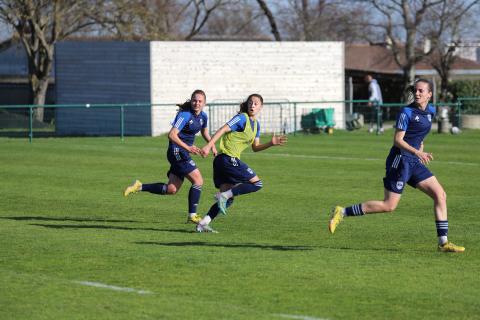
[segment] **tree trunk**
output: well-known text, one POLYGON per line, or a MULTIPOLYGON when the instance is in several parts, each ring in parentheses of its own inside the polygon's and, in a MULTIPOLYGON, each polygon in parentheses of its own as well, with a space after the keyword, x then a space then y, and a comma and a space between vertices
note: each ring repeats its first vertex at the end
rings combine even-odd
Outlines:
MULTIPOLYGON (((33 105, 44 105, 46 100, 46 94, 47 92, 49 79, 48 80, 48 77, 41 79, 37 79, 36 81, 32 81, 33 105), (35 83, 34 87, 33 83, 35 83)), ((36 121, 43 122, 44 118, 44 108, 40 107, 36 108, 34 117, 36 121)))
POLYGON ((448 101, 449 99, 448 95, 449 89, 449 71, 445 70, 443 70, 447 72, 446 73, 442 73, 440 74, 441 82, 441 86, 440 84, 441 89, 440 94, 440 100, 443 101, 448 101))
MULTIPOLYGON (((31 54, 27 55, 29 71, 29 79, 31 91, 33 99, 32 104, 37 105, 44 105, 46 100, 46 95, 48 87, 50 73, 52 68, 53 60, 53 49, 54 43, 52 43, 50 48, 41 48, 35 55, 31 54)), ((44 108, 38 107, 35 112, 35 120, 41 122, 44 120, 44 108)), ((27 52, 31 52, 31 50, 27 50, 27 52)))
POLYGON ((403 92, 404 92, 403 96, 404 102, 411 103, 413 98, 410 93, 407 89, 414 83, 415 79, 415 74, 416 70, 415 68, 415 64, 407 64, 403 69, 404 73, 403 80, 403 92))

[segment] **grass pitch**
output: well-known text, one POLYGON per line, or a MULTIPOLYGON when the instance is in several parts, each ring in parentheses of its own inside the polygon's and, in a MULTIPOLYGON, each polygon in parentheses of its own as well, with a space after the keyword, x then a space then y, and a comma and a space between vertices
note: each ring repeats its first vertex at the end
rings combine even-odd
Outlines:
MULTIPOLYGON (((0 138, 0 319, 411 319, 472 319, 480 316, 479 221, 480 131, 468 131, 456 136, 431 133, 425 142, 425 150, 433 152, 435 160, 429 165, 448 193, 450 240, 467 248, 465 254, 443 254, 436 251, 436 234, 431 200, 418 190, 407 188, 395 213, 346 219, 332 236, 327 232, 328 213, 334 204, 348 205, 383 196, 384 161, 393 140, 391 130, 382 136, 336 131, 334 135, 290 136, 288 145, 257 153, 245 152, 243 158, 265 182, 261 192, 238 197, 226 216, 219 217, 212 225, 220 234, 196 234, 193 225, 185 225, 189 183, 175 196, 159 196, 143 193, 124 199, 122 190, 136 178, 144 182, 164 181, 168 165, 165 157, 167 138, 128 138, 122 143, 119 138, 58 138, 28 140, 0 138)), ((199 212, 203 214, 211 207, 213 192, 211 158, 195 158, 205 180, 199 212)))

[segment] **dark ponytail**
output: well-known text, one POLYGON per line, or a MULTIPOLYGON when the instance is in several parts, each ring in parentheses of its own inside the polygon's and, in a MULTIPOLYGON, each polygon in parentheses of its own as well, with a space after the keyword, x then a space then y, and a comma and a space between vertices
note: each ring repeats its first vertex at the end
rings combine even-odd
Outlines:
POLYGON ((186 100, 183 104, 177 104, 178 108, 179 107, 178 111, 190 111, 191 109, 191 99, 197 94, 202 94, 204 98, 206 103, 206 95, 204 91, 199 89, 196 89, 191 95, 191 96, 190 100, 186 100))
POLYGON ((425 78, 419 78, 415 80, 413 84, 408 86, 405 90, 404 95, 406 102, 409 104, 413 103, 415 98, 415 90, 416 84, 420 82, 425 83, 428 85, 428 89, 431 93, 433 89, 433 85, 431 81, 425 78))
POLYGON ((261 102, 263 106, 263 97, 259 94, 252 94, 248 96, 248 97, 245 101, 240 104, 240 109, 238 113, 248 113, 248 102, 252 99, 250 98, 257 97, 261 102))

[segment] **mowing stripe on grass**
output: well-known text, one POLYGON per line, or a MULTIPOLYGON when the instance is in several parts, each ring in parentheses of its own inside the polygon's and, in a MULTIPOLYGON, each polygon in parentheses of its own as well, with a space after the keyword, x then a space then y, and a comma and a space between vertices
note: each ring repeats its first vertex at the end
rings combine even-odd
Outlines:
POLYGON ((289 319, 309 320, 329 320, 326 318, 319 318, 307 316, 299 315, 280 314, 273 314, 276 316, 289 319))
POLYGON ((140 294, 152 294, 153 292, 146 290, 140 290, 132 288, 124 287, 120 287, 96 282, 84 281, 72 281, 75 283, 87 286, 90 286, 95 287, 108 289, 116 291, 131 292, 137 293, 140 294))
MULTIPOLYGON (((353 157, 331 156, 308 155, 298 154, 276 153, 266 153, 262 154, 257 154, 254 156, 262 156, 266 157, 266 156, 270 157, 274 156, 281 157, 288 157, 297 158, 331 160, 345 160, 352 161, 350 160, 371 161, 385 161, 385 158, 367 158, 353 157)), ((448 161, 436 160, 435 163, 450 164, 458 165, 479 166, 480 163, 475 163, 459 161, 448 161)))

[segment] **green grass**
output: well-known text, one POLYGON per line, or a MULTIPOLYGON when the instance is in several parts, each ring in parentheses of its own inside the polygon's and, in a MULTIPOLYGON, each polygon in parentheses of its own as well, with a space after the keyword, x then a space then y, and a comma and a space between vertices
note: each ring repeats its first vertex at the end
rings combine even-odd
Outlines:
MULTIPOLYGON (((419 191, 408 187, 395 213, 346 219, 332 236, 327 232, 328 212, 334 204, 347 205, 383 196, 384 159, 391 145, 392 130, 382 136, 336 131, 334 135, 290 136, 288 146, 257 153, 246 152, 243 158, 263 180, 265 186, 260 192, 239 197, 226 217, 219 217, 213 224, 220 234, 196 234, 192 225, 185 225, 188 184, 176 196, 164 197, 142 193, 126 199, 120 194, 136 177, 145 182, 164 181, 168 166, 165 158, 166 138, 105 138, 41 138, 32 140, 0 138, 0 319, 440 319, 472 319, 480 316, 479 191, 480 163, 480 131, 468 131, 456 136, 431 133, 426 142, 426 150, 434 153, 435 159, 429 166, 444 186, 448 195, 450 231, 449 239, 468 248, 464 254, 441 254, 436 251, 436 235, 431 200, 419 191), (151 292, 142 294, 81 285, 80 280, 151 292)), ((211 205, 214 192, 210 159, 195 158, 205 180, 199 212, 205 213, 211 205)))

